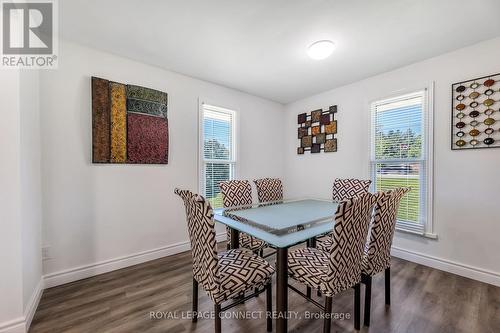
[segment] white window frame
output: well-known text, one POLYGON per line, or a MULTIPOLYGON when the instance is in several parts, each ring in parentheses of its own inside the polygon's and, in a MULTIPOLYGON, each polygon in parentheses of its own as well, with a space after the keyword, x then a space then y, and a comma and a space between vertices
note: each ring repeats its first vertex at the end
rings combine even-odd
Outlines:
POLYGON ((199 101, 199 114, 198 131, 199 135, 198 150, 198 175, 199 193, 205 197, 206 193, 205 164, 210 163, 231 164, 231 171, 230 180, 237 179, 238 169, 238 165, 237 161, 238 157, 237 151, 238 145, 237 117, 238 113, 235 108, 221 107, 217 103, 205 102, 201 99, 199 101), (205 159, 204 152, 204 114, 205 106, 206 106, 215 111, 230 114, 232 118, 231 134, 232 138, 232 147, 231 155, 229 160, 209 159, 205 159))
POLYGON ((436 239, 438 235, 434 233, 433 209, 433 138, 434 127, 433 124, 434 120, 434 82, 430 82, 429 84, 403 89, 384 97, 373 100, 370 104, 370 174, 374 190, 376 185, 376 175, 375 164, 383 162, 420 162, 424 163, 425 168, 425 183, 420 185, 421 191, 420 196, 426 192, 425 205, 421 205, 421 211, 419 215, 422 223, 419 226, 414 223, 401 221, 397 221, 396 228, 397 231, 405 232, 424 236, 430 238, 436 239), (387 160, 375 160, 375 131, 374 129, 376 105, 398 100, 405 95, 413 94, 419 92, 424 92, 423 97, 423 119, 422 119, 424 131, 423 135, 422 158, 413 160, 407 159, 399 160, 395 159, 387 160))

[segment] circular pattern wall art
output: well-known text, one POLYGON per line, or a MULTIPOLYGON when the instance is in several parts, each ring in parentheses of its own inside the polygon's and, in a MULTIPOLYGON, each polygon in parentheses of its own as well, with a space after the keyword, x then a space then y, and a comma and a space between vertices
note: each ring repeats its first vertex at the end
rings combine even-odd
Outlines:
POLYGON ((493 148, 500 147, 500 74, 497 74, 484 77, 456 83, 452 84, 452 109, 451 148, 454 150, 488 148, 493 148))

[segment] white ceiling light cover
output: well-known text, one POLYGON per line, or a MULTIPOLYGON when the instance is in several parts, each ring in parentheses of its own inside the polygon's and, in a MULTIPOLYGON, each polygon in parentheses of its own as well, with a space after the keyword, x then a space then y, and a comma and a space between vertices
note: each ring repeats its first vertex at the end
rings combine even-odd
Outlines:
POLYGON ((313 59, 317 60, 321 60, 326 58, 330 56, 333 52, 335 46, 333 42, 329 40, 322 40, 315 42, 309 46, 307 52, 309 56, 313 59))

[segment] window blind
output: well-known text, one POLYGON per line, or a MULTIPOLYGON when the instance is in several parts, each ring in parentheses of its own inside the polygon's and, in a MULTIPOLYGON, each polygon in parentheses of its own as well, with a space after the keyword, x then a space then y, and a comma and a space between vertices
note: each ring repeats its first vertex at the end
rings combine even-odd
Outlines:
POLYGON ((401 202, 397 217, 397 228, 402 230, 419 233, 425 233, 426 215, 427 209, 426 205, 428 192, 427 167, 426 135, 427 131, 425 117, 425 106, 426 90, 376 102, 372 104, 372 120, 371 165, 373 185, 376 191, 384 191, 400 187, 408 187, 412 190, 404 196, 401 202))
POLYGON ((219 182, 234 179, 235 152, 234 149, 234 111, 205 104, 203 104, 202 135, 203 144, 202 149, 203 162, 202 165, 202 188, 204 195, 210 202, 214 208, 222 207, 222 197, 220 191, 219 182))

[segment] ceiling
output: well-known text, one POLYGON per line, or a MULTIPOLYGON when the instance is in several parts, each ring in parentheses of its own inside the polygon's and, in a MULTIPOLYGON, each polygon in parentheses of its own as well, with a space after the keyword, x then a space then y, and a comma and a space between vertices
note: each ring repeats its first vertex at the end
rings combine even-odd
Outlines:
POLYGON ((66 39, 163 68, 239 90, 285 104, 327 90, 500 35, 500 0, 257 0, 238 1, 234 0, 86 0, 59 0, 60 22, 60 33, 66 39), (309 44, 320 39, 332 39, 336 44, 336 50, 327 60, 315 61, 307 56, 306 49, 309 44))

